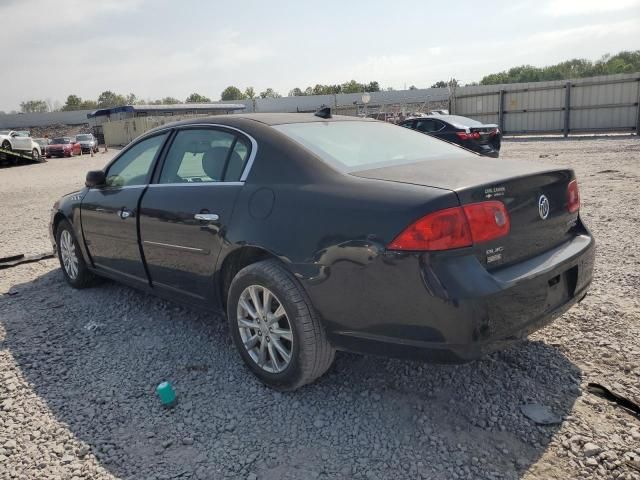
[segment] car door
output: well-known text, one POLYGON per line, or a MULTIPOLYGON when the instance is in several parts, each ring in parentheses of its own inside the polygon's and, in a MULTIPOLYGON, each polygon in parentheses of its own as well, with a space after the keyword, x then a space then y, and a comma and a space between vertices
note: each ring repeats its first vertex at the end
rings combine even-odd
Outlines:
POLYGON ((149 181, 154 163, 168 135, 167 131, 136 142, 120 154, 106 169, 106 183, 102 186, 89 189, 81 203, 81 221, 83 233, 87 247, 95 267, 105 272, 139 284, 148 284, 148 279, 142 260, 137 227, 139 200, 149 181))
POLYGON ((31 138, 22 134, 14 132, 12 135, 12 139, 13 149, 18 150, 31 150, 31 138))
POLYGON ((250 139, 237 131, 227 128, 182 128, 176 132, 164 158, 161 170, 142 198, 140 209, 140 235, 147 266, 153 287, 167 296, 200 304, 209 304, 217 299, 213 280, 218 255, 222 247, 238 194, 243 185, 240 181, 244 169, 255 147, 250 139))

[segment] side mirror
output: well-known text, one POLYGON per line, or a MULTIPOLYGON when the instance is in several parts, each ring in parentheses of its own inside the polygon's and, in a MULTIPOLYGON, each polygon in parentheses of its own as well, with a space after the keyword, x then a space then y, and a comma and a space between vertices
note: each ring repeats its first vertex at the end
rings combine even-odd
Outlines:
POLYGON ((105 184, 106 180, 105 172, 101 170, 95 171, 89 171, 86 176, 85 185, 90 188, 98 186, 105 184))

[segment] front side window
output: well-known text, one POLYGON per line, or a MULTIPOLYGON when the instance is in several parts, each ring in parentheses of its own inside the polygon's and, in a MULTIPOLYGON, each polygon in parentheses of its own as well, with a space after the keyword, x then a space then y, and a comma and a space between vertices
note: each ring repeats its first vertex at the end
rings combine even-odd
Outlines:
POLYGON ((127 150, 109 167, 106 177, 106 185, 112 187, 119 187, 139 185, 144 185, 148 183, 151 169, 154 160, 163 144, 168 133, 164 133, 144 140, 136 144, 127 150))
POLYGON ((211 129, 189 129, 178 132, 169 150, 158 183, 189 183, 235 181, 239 180, 242 171, 249 151, 245 141, 234 134, 226 131, 211 129))
POLYGON ((448 143, 410 129, 382 122, 366 121, 334 121, 284 124, 273 127, 310 150, 326 162, 339 170, 349 172, 395 165, 399 165, 426 161, 446 155, 452 158, 473 155, 448 143))

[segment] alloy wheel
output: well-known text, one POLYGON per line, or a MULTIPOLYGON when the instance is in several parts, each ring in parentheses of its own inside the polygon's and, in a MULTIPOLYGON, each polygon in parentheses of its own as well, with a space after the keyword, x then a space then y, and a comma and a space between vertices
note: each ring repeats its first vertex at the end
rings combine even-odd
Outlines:
POLYGON ((293 334, 288 316, 282 302, 268 289, 260 285, 251 285, 246 287, 240 296, 237 309, 237 320, 240 336, 245 349, 253 361, 263 370, 270 373, 279 373, 285 370, 291 361, 293 350, 293 334))
POLYGON ((68 276, 73 280, 77 278, 79 270, 79 264, 74 241, 70 232, 66 229, 62 231, 60 238, 60 250, 63 266, 68 276))

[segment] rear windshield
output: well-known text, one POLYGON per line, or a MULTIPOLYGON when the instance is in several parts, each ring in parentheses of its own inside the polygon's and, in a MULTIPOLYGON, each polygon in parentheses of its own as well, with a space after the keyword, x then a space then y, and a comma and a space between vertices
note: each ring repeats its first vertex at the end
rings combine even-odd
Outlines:
POLYGON ((467 117, 458 116, 454 115, 448 115, 446 116, 441 116, 444 120, 448 121, 453 124, 455 124, 466 127, 478 127, 483 125, 483 123, 467 117))
POLYGON ((471 155, 462 149, 419 132, 387 123, 370 121, 340 121, 338 122, 318 122, 275 125, 274 128, 300 143, 328 163, 341 171, 350 172, 382 167, 427 161, 445 155, 458 157, 471 155))

